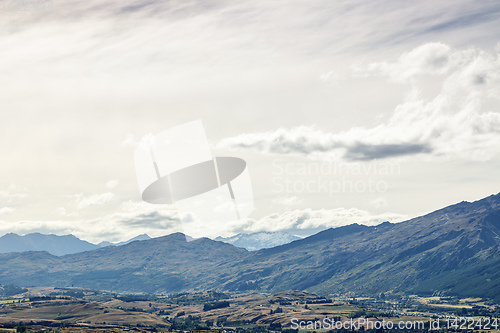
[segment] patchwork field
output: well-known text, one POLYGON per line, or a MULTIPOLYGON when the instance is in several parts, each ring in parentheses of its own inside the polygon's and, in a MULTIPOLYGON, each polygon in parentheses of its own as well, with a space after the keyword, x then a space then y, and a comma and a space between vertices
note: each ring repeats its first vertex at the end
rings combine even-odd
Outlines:
MULTIPOLYGON (((384 296, 377 298, 358 298, 335 295, 324 297, 301 291, 293 291, 274 294, 227 294, 216 292, 164 295, 121 294, 77 288, 29 288, 28 292, 0 300, 0 330, 7 332, 28 327, 30 332, 126 332, 132 330, 147 331, 190 331, 199 330, 247 332, 282 331, 311 331, 322 332, 339 328, 332 327, 313 327, 311 323, 322 321, 326 323, 354 322, 361 323, 354 330, 369 330, 382 322, 412 330, 412 324, 428 326, 430 321, 440 319, 443 326, 446 318, 461 317, 473 320, 489 317, 500 317, 500 308, 490 301, 481 299, 462 299, 439 297, 417 297, 384 296)), ((498 327, 492 327, 487 331, 496 332, 498 327)))

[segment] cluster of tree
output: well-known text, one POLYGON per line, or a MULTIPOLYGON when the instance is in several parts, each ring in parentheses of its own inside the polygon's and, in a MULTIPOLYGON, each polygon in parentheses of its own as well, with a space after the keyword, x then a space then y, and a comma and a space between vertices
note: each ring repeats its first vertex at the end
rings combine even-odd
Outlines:
POLYGON ((229 298, 229 296, 223 293, 213 291, 209 291, 205 293, 195 293, 191 294, 187 293, 183 293, 173 294, 169 295, 168 299, 162 300, 168 303, 180 305, 191 305, 204 304, 204 303, 216 301, 229 298))
POLYGON ((306 304, 317 304, 332 303, 333 301, 332 299, 322 298, 320 299, 312 300, 308 300, 307 299, 306 304))
POLYGON ((117 296, 116 298, 124 302, 130 302, 147 301, 154 300, 154 297, 146 295, 120 295, 122 296, 117 296))
POLYGON ((1 288, 0 289, 0 295, 3 296, 13 296, 19 294, 24 293, 28 291, 28 289, 13 285, 5 285, 1 288))
POLYGON ((208 310, 223 308, 231 306, 229 305, 231 304, 227 301, 217 301, 219 302, 208 303, 204 304, 203 311, 210 311, 208 310))
POLYGON ((273 299, 267 301, 271 304, 279 303, 278 304, 283 306, 286 305, 292 305, 292 302, 291 301, 279 300, 271 300, 273 299))
POLYGON ((283 328, 280 323, 273 323, 268 326, 259 325, 255 325, 247 327, 238 327, 235 329, 235 333, 266 333, 280 331, 283 333, 298 333, 298 330, 294 329, 291 329, 283 328))
POLYGON ((209 327, 206 322, 204 324, 199 317, 189 315, 188 317, 182 318, 177 317, 172 319, 170 329, 172 330, 189 331, 201 330, 205 330, 209 327))
POLYGON ((282 326, 281 323, 277 322, 272 322, 274 323, 271 323, 268 327, 269 330, 276 331, 280 331, 282 330, 282 326))
POLYGON ((271 315, 277 313, 283 313, 283 309, 280 307, 278 307, 274 310, 271 309, 270 312, 271 315))
POLYGON ((58 298, 55 296, 33 296, 29 298, 29 301, 31 302, 46 301, 51 300, 55 300, 58 298))
POLYGON ((239 320, 227 321, 225 317, 223 321, 221 321, 220 319, 218 323, 220 327, 222 325, 226 327, 231 327, 244 326, 249 324, 249 321, 247 320, 239 320))
POLYGON ((64 295, 66 295, 75 298, 83 298, 85 295, 83 291, 81 290, 69 290, 65 292, 64 291, 64 295))
POLYGON ((133 308, 121 308, 125 311, 134 312, 147 312, 144 309, 135 307, 131 307, 133 308))

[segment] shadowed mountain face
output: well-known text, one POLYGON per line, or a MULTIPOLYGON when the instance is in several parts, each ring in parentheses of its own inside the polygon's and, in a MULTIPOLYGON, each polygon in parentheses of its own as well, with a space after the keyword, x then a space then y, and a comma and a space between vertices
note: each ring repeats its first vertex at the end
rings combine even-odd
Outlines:
POLYGON ((30 285, 71 285, 118 291, 179 291, 196 288, 201 289, 213 288, 214 283, 220 282, 211 280, 214 272, 219 272, 218 267, 227 262, 235 262, 245 256, 247 251, 224 243, 203 239, 187 242, 184 234, 176 233, 171 235, 149 240, 132 242, 122 246, 109 246, 97 250, 57 257, 45 252, 31 252, 0 254, 0 281, 10 281, 17 284, 30 285))
POLYGON ((430 293, 436 291, 467 296, 492 297, 500 293, 500 211, 500 194, 473 203, 463 202, 405 222, 396 224, 384 223, 375 227, 369 227, 356 224, 324 231, 310 237, 277 247, 251 252, 220 242, 204 239, 187 242, 182 234, 174 234, 159 238, 59 257, 43 252, 0 254, 0 284, 15 283, 23 285, 49 285, 64 286, 71 285, 119 291, 170 292, 215 289, 223 290, 258 291, 308 290, 323 293, 354 291, 359 294, 373 294, 386 291, 430 293))

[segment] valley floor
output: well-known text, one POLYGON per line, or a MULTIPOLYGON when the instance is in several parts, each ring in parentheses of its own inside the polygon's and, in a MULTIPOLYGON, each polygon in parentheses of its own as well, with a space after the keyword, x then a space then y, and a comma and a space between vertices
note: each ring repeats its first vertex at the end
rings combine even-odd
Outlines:
POLYGON ((324 297, 301 291, 284 292, 273 295, 257 294, 226 294, 217 292, 165 295, 120 294, 77 288, 39 288, 27 288, 20 294, 0 298, 0 332, 128 332, 132 331, 149 332, 200 331, 251 333, 278 332, 375 331, 399 330, 424 332, 431 328, 443 331, 465 331, 500 332, 500 305, 478 298, 461 299, 437 296, 430 297, 386 295, 382 294, 375 298, 357 297, 350 295, 332 295, 324 297))

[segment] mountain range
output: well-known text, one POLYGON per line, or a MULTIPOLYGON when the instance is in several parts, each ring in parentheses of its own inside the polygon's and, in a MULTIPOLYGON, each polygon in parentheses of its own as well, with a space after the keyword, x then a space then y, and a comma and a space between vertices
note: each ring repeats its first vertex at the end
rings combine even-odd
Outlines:
POLYGON ((117 243, 106 242, 102 242, 98 244, 94 244, 80 239, 73 235, 66 235, 60 236, 51 234, 49 235, 38 233, 32 233, 21 236, 14 233, 8 233, 1 237, 0 238, 0 253, 22 252, 29 251, 45 251, 56 256, 71 254, 93 250, 103 247, 110 246, 119 246, 127 244, 134 241, 140 241, 150 239, 148 235, 144 234, 140 235, 126 241, 117 243))
MULTIPOLYGON (((111 246, 122 246, 134 241, 140 241, 152 239, 148 234, 141 234, 126 241, 114 243, 106 241, 95 244, 82 240, 73 235, 66 235, 60 236, 51 234, 31 233, 23 236, 13 233, 8 233, 0 238, 0 253, 35 251, 46 251, 54 255, 59 256, 94 250, 102 247, 111 246)), ((231 244, 252 251, 258 250, 264 248, 269 248, 285 244, 302 238, 283 232, 258 232, 249 234, 239 234, 228 238, 218 237, 214 240, 231 244)), ((195 240, 186 235, 188 241, 195 240)))
POLYGON ((500 193, 472 203, 465 201, 407 221, 395 224, 387 222, 372 227, 355 224, 323 231, 309 237, 276 247, 251 252, 226 243, 203 238, 187 242, 185 236, 179 233, 116 247, 112 246, 58 257, 45 252, 29 252, 0 254, 0 283, 27 286, 75 286, 116 291, 161 293, 209 290, 275 292, 290 290, 306 290, 322 294, 354 292, 355 294, 402 293, 434 294, 495 298, 500 299, 500 193))
POLYGON ((120 246, 125 245, 132 242, 136 241, 140 241, 152 239, 151 238, 149 235, 145 234, 141 234, 139 235, 134 237, 126 241, 121 242, 113 243, 106 241, 101 242, 97 244, 99 247, 114 246, 120 246))

